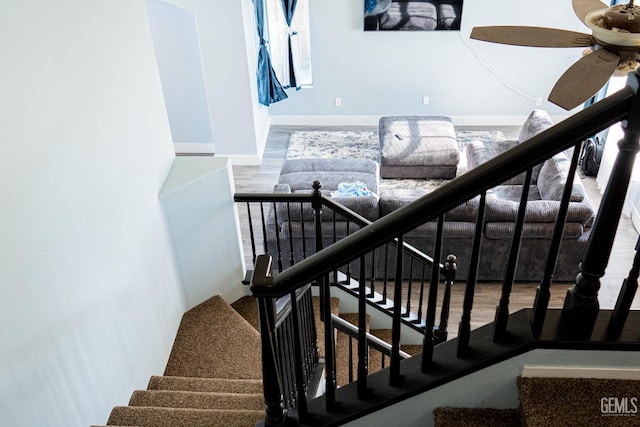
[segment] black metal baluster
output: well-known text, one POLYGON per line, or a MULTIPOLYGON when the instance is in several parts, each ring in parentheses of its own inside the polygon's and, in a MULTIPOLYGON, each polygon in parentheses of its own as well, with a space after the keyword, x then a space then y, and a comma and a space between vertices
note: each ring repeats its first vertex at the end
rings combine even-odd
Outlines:
POLYGON ((409 275, 407 287, 406 298, 406 304, 405 313, 401 315, 404 319, 410 317, 411 311, 411 298, 413 279, 413 267, 414 259, 411 255, 409 266, 409 275))
MULTIPOLYGON (((332 211, 332 227, 333 232, 332 243, 336 243, 338 239, 337 238, 337 225, 336 212, 332 211)), ((334 283, 338 283, 338 271, 336 268, 333 273, 333 281, 334 283)))
POLYGON ((422 311, 423 313, 423 308, 424 290, 426 282, 426 266, 423 262, 422 267, 422 271, 420 285, 419 297, 417 315, 417 319, 413 322, 416 324, 421 324, 423 316, 422 311))
MULTIPOLYGON (((269 250, 267 244, 267 233, 265 216, 264 209, 264 203, 260 202, 261 221, 263 236, 263 249, 265 254, 269 254, 269 250)), ((276 220, 275 226, 275 230, 276 236, 278 233, 278 228, 279 226, 276 220)))
MULTIPOLYGON (((281 236, 279 232, 276 232, 276 245, 277 251, 276 258, 278 267, 278 271, 283 271, 282 253, 281 244, 281 236)), ((276 203, 274 202, 273 201, 273 205, 275 224, 279 224, 277 209, 276 203)))
POLYGON ((389 243, 386 243, 385 246, 384 272, 383 279, 383 289, 382 296, 380 301, 376 301, 379 303, 386 304, 387 298, 388 277, 389 251, 389 243))
POLYGON ((550 298, 550 289, 561 244, 565 225, 568 214, 570 200, 573 187, 574 178, 578 164, 581 144, 577 144, 574 148, 574 152, 572 158, 568 174, 556 220, 552 237, 549 246, 543 277, 540 284, 537 289, 533 307, 531 320, 533 335, 538 336, 542 329, 550 298))
POLYGON ((353 339, 350 335, 348 338, 348 370, 348 382, 350 383, 354 381, 353 368, 353 339))
POLYGON ((526 171, 523 186, 513 234, 505 277, 502 288, 500 301, 496 308, 494 338, 494 343, 506 337, 506 331, 509 313, 509 308, 510 296, 515 279, 515 275, 520 249, 528 198, 532 177, 532 170, 531 168, 526 171))
MULTIPOLYGON (((255 236, 253 228, 251 208, 250 206, 250 202, 246 202, 248 221, 249 226, 250 238, 252 254, 252 263, 255 265, 257 257, 257 254, 255 242, 255 236)), ((266 240, 266 236, 264 236, 265 242, 266 240)))
POLYGON ((287 207, 287 218, 289 234, 289 240, 290 256, 289 258, 290 266, 293 266, 295 264, 294 251, 293 229, 292 222, 290 205, 291 205, 288 201, 286 205, 287 207))
POLYGON ((402 295, 403 263, 403 252, 404 254, 403 236, 399 235, 397 238, 396 265, 394 291, 394 307, 392 325, 392 330, 390 372, 390 386, 400 386, 403 382, 403 378, 400 373, 400 357, 399 353, 400 347, 401 325, 402 295))
POLYGON ((300 222, 301 226, 302 242, 302 259, 306 259, 308 255, 307 251, 306 238, 306 232, 304 216, 304 203, 300 201, 300 222))
POLYGON ((434 334, 435 321, 437 298, 437 292, 440 275, 440 261, 442 254, 443 226, 445 217, 441 214, 438 218, 434 245, 433 262, 431 269, 431 278, 428 295, 426 319, 426 328, 423 340, 423 353, 421 367, 421 371, 424 373, 429 371, 433 364, 433 348, 435 343, 434 334))
POLYGON ((290 293, 291 299, 291 309, 294 359, 294 363, 297 404, 298 412, 301 419, 305 418, 308 412, 306 392, 306 376, 303 369, 304 365, 303 361, 302 338, 300 324, 299 326, 300 319, 298 311, 298 302, 296 292, 295 290, 290 293))
POLYGON ((367 297, 372 298, 375 296, 375 276, 376 278, 375 270, 376 266, 375 259, 375 250, 371 251, 371 268, 370 287, 370 291, 367 297))
POLYGON ((484 225, 484 215, 486 204, 486 191, 483 191, 480 198, 472 247, 471 259, 469 269, 469 275, 466 284, 463 305, 463 311, 461 320, 459 324, 457 357, 463 358, 468 352, 471 327, 471 313, 473 305, 479 260, 481 243, 484 225))
POLYGON ((365 256, 360 256, 360 277, 359 284, 358 307, 358 358, 357 379, 358 383, 357 388, 357 394, 358 398, 363 398, 367 392, 368 360, 367 330, 366 325, 366 294, 365 256))
POLYGON ((632 267, 627 277, 624 281, 621 289, 608 325, 608 338, 615 339, 619 337, 623 329, 629 313, 630 309, 638 288, 638 279, 640 275, 640 237, 635 246, 636 252, 634 258, 632 267))
MULTIPOLYGON (((345 285, 350 287, 351 283, 351 264, 350 262, 346 264, 346 278, 345 285)), ((346 236, 348 236, 350 232, 350 225, 351 223, 347 218, 346 223, 346 236)))
POLYGON ((291 407, 291 399, 294 392, 291 386, 292 385, 291 376, 291 359, 289 353, 289 341, 286 332, 286 320, 278 326, 276 335, 277 339, 277 345, 282 376, 284 398, 286 403, 285 407, 291 407))
POLYGON ((453 254, 447 255, 447 260, 444 265, 444 270, 445 282, 442 303, 439 327, 435 333, 435 344, 436 344, 446 341, 448 337, 448 325, 450 308, 451 292, 452 285, 454 284, 457 270, 456 258, 453 254))

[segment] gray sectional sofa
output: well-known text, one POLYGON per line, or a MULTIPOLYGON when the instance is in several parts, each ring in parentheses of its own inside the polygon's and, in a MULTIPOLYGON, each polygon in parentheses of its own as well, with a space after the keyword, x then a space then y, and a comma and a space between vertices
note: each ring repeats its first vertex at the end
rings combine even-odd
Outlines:
MULTIPOLYGON (((396 188, 378 193, 380 188, 379 165, 371 160, 353 159, 332 160, 324 159, 286 160, 275 192, 310 191, 312 180, 320 180, 324 193, 335 191, 339 183, 359 180, 365 183, 374 195, 337 198, 338 201, 371 221, 384 216, 426 194, 425 190, 396 188)), ((517 281, 539 281, 546 262, 546 257, 570 163, 565 153, 560 153, 534 169, 532 186, 530 192, 516 276, 517 281)), ((478 279, 484 281, 498 281, 504 278, 520 196, 522 177, 517 177, 488 191, 478 274, 478 279)), ((578 271, 578 266, 585 248, 595 213, 587 197, 580 178, 575 176, 569 211, 554 277, 555 281, 573 281, 578 271)), ((469 269, 470 254, 478 207, 478 197, 454 209, 445 215, 443 253, 456 255, 458 259, 457 280, 466 280, 469 269)), ((305 235, 305 251, 307 255, 313 253, 313 216, 311 210, 286 212, 286 205, 280 204, 276 215, 272 215, 271 222, 277 222, 280 235, 280 247, 283 259, 289 259, 292 249, 294 260, 300 260, 303 256, 302 236, 305 235)), ((552 125, 548 115, 544 111, 535 110, 523 125, 518 141, 471 142, 466 147, 467 168, 472 169, 552 125)), ((427 254, 433 253, 435 221, 421 226, 405 236, 405 241, 427 254)), ((325 211, 323 229, 325 246, 347 234, 347 222, 325 211)), ((382 275, 383 253, 378 251, 375 269, 368 265, 376 276, 382 275)), ((349 222, 349 233, 358 228, 349 222)), ((269 246, 275 250, 276 243, 272 238, 269 246)))

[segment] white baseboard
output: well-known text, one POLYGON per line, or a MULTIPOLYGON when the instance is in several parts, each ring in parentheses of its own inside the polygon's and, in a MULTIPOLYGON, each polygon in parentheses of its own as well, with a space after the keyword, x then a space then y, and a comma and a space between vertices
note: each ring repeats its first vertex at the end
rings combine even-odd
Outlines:
POLYGON ((174 143, 174 149, 176 154, 215 154, 215 145, 212 143, 174 143))
POLYGON ((567 378, 584 378, 607 379, 619 379, 640 380, 640 369, 595 366, 591 367, 555 366, 530 366, 524 365, 521 377, 567 378))
MULTIPOLYGON (((318 115, 314 116, 303 116, 275 115, 270 117, 271 125, 323 126, 377 126, 381 116, 322 116, 318 115)), ((454 125, 463 126, 519 126, 526 120, 527 116, 451 116, 454 125)), ((564 120, 567 116, 551 116, 554 123, 564 120)))

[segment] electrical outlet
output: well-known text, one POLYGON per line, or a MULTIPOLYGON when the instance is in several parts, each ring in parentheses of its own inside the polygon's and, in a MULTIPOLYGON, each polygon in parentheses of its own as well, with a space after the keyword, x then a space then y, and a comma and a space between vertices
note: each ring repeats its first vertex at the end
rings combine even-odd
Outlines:
POLYGON ((536 97, 535 104, 537 106, 541 106, 543 101, 544 100, 540 97, 538 97, 537 99, 536 97))
POLYGON ((422 104, 424 105, 428 105, 430 101, 429 96, 423 96, 422 99, 422 104))
POLYGON ((335 107, 340 107, 342 106, 342 102, 341 98, 337 97, 334 99, 334 103, 335 107))

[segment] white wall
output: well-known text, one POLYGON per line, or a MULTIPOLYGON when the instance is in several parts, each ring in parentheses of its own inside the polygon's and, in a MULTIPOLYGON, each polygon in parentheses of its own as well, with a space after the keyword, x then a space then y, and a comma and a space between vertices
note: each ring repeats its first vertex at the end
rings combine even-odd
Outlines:
POLYGON ((206 84, 204 76, 196 22, 194 13, 158 0, 145 0, 154 47, 173 139, 177 152, 215 152, 207 97, 206 84))
POLYGON ((188 156, 177 157, 160 193, 160 198, 164 209, 171 234, 177 262, 185 292, 186 308, 191 308, 214 295, 219 295, 227 301, 232 302, 249 292, 248 287, 241 285, 246 271, 236 205, 233 199, 234 185, 230 162, 228 158, 218 156, 212 157, 188 156))
POLYGON ((363 0, 325 0, 310 2, 312 60, 313 64, 314 88, 288 92, 290 98, 269 107, 273 124, 300 122, 319 123, 345 122, 344 115, 355 121, 359 116, 374 117, 382 115, 413 114, 449 115, 464 121, 482 124, 491 116, 524 118, 535 106, 535 99, 539 97, 545 101, 540 108, 547 109, 551 115, 566 115, 565 111, 547 102, 546 98, 559 77, 582 53, 582 48, 558 49, 532 48, 492 44, 468 39, 472 27, 491 25, 525 25, 554 27, 589 32, 573 13, 570 1, 542 0, 531 2, 506 0, 464 1, 461 32, 363 32, 363 0), (334 97, 342 97, 342 107, 334 107, 334 97), (429 105, 422 105, 422 96, 430 96, 429 105))
POLYGON ((3 65, 0 69, 0 176, 0 388, 0 426, 84 426, 105 423, 112 406, 126 403, 132 390, 146 386, 149 375, 162 373, 185 304, 157 194, 174 159, 172 143, 143 0, 6 0, 0 8, 0 49, 3 65))
POLYGON ((193 0, 167 0, 167 2, 194 12, 197 20, 205 77, 207 88, 213 133, 217 155, 230 156, 235 164, 259 164, 264 150, 269 127, 269 109, 259 104, 257 97, 256 68, 257 58, 257 40, 252 0, 228 1, 193 0))

